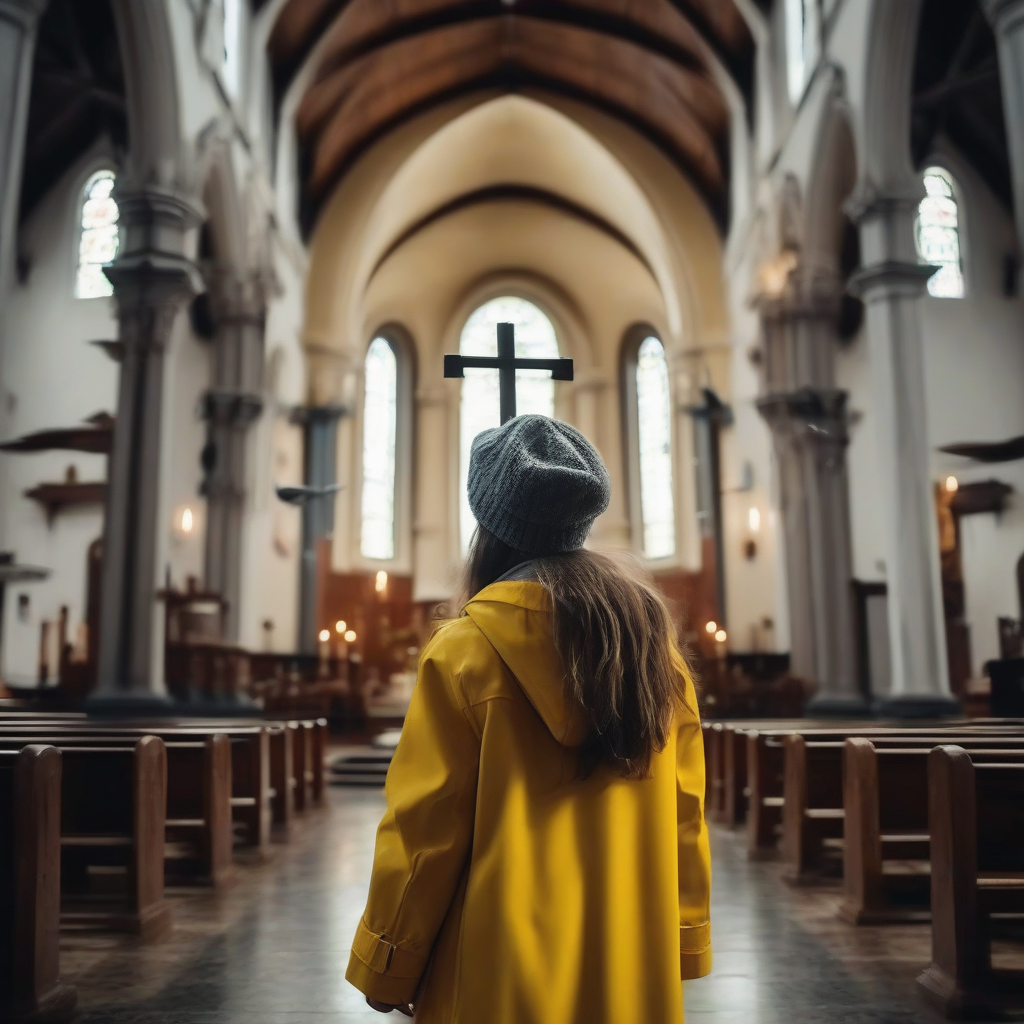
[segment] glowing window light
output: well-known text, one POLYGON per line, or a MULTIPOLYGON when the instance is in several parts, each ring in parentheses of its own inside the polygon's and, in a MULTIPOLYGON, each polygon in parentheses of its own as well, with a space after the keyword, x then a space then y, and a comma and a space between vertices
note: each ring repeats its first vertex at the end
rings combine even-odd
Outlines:
POLYGON ((115 182, 114 172, 104 169, 91 175, 83 190, 75 296, 84 299, 106 297, 113 294, 113 287, 103 271, 103 265, 114 261, 118 251, 118 206, 112 195, 115 182))
POLYGON ((361 553, 366 559, 392 559, 395 555, 395 506, 398 366, 395 350, 385 338, 377 337, 370 343, 365 362, 365 391, 363 437, 363 463, 361 553))
POLYGON ((919 205, 915 234, 918 256, 922 263, 938 265, 940 269, 929 278, 927 285, 929 294, 937 297, 960 298, 964 296, 964 288, 958 218, 958 209, 952 177, 943 168, 931 167, 924 172, 926 195, 919 205))
MULTIPOLYGON (((533 303, 515 296, 502 296, 484 304, 471 314, 462 331, 459 350, 462 355, 497 356, 496 325, 501 321, 515 324, 516 355, 525 358, 556 358, 560 355, 553 325, 546 315, 533 303)), ((469 506, 467 484, 470 447, 475 436, 483 430, 500 425, 498 372, 490 369, 467 368, 461 386, 460 425, 460 531, 463 554, 467 552, 476 523, 469 506)), ((517 413, 554 416, 554 384, 548 371, 516 370, 517 413)))
POLYGON ((671 404, 668 367, 664 347, 657 337, 645 338, 638 351, 636 371, 639 447, 639 472, 644 554, 649 558, 671 557, 675 552, 675 525, 671 447, 671 404))

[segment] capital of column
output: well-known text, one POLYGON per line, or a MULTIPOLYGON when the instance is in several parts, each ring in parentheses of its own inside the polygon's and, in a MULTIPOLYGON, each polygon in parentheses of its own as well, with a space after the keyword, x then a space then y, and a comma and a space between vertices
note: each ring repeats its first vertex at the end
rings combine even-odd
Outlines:
POLYGON ((844 211, 853 222, 858 224, 880 218, 892 218, 902 216, 915 217, 918 205, 925 194, 923 183, 912 178, 896 186, 882 187, 870 179, 865 178, 860 181, 843 205, 844 211))
POLYGON ((997 32, 1009 32, 1024 25, 1024 0, 981 0, 981 5, 987 18, 997 32))
POLYGON ((846 405, 848 393, 839 389, 802 388, 791 392, 769 394, 758 399, 757 406, 776 438, 810 443, 817 448, 832 451, 845 448, 849 442, 846 405))
POLYGON ((834 319, 838 317, 844 292, 843 284, 836 273, 828 268, 798 265, 788 273, 785 286, 780 292, 773 294, 763 292, 754 297, 753 304, 766 320, 789 321, 800 319, 834 319))
POLYGON ((259 417, 263 408, 262 396, 248 392, 228 389, 211 389, 204 394, 202 401, 202 414, 204 419, 217 426, 233 426, 246 427, 259 417))
POLYGON ((203 268, 203 274, 214 320, 217 325, 235 325, 246 324, 261 326, 265 318, 268 288, 265 275, 259 272, 247 272, 231 266, 220 264, 212 264, 203 268))
POLYGON ((885 260, 859 269, 851 277, 847 285, 849 291, 867 303, 886 300, 897 296, 915 298, 923 294, 927 286, 927 281, 940 269, 937 265, 914 263, 897 260, 885 260))
POLYGON ((113 286, 123 327, 121 340, 129 344, 142 343, 159 347, 165 343, 173 317, 181 301, 203 290, 202 280, 195 265, 184 253, 185 232, 199 220, 199 210, 187 198, 171 190, 156 186, 117 192, 121 236, 118 257, 103 270, 113 286))
POLYGON ((321 423, 330 423, 353 413, 349 406, 334 403, 318 406, 298 406, 293 409, 289 418, 293 424, 301 425, 321 423))

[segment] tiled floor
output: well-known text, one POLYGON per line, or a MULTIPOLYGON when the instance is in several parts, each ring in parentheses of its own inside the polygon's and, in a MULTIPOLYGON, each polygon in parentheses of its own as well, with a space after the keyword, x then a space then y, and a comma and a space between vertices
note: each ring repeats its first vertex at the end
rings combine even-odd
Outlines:
MULTIPOLYGON (((221 897, 198 892, 173 898, 177 923, 172 937, 149 947, 106 936, 68 937, 64 943, 64 973, 79 989, 83 1024, 331 1024, 405 1019, 375 1014, 343 979, 350 940, 362 908, 382 796, 379 790, 332 789, 329 809, 306 816, 290 844, 277 848, 274 861, 261 867, 240 869, 238 883, 221 897)), ((917 999, 912 982, 928 956, 928 927, 852 928, 835 919, 835 890, 792 889, 779 879, 777 865, 747 864, 738 836, 718 831, 713 837, 715 872, 713 923, 716 963, 713 975, 686 986, 688 1024, 843 1024, 847 1022, 935 1024, 939 1021, 917 999)))

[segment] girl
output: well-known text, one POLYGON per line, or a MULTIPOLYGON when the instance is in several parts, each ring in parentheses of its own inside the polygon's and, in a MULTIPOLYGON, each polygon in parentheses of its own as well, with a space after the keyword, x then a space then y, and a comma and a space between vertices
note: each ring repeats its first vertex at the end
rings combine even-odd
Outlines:
POLYGON ((694 689, 661 598, 639 568, 581 549, 595 518, 609 506, 610 480, 598 453, 575 428, 543 416, 523 415, 477 436, 471 448, 468 497, 478 525, 467 568, 467 600, 461 616, 439 629, 423 651, 418 681, 386 783, 387 810, 379 827, 368 903, 352 946, 347 977, 380 1012, 399 1011, 425 1024, 682 1024, 682 981, 710 971, 709 911, 710 861, 703 811, 704 775, 702 741, 694 689))

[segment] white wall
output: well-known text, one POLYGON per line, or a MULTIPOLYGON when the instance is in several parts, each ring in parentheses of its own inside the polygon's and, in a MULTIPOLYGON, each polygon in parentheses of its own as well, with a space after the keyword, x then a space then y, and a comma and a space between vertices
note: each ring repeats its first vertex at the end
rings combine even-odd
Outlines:
POLYGON ((984 465, 938 453, 937 448, 959 441, 994 441, 1024 435, 1024 299, 1003 296, 1003 260, 1016 249, 1012 217, 969 166, 949 147, 940 147, 930 163, 940 163, 952 172, 957 182, 967 295, 962 300, 925 297, 921 303, 932 469, 937 480, 952 472, 963 482, 998 479, 1015 488, 1005 512, 962 518, 962 554, 967 622, 970 626, 973 670, 978 675, 985 661, 998 655, 997 616, 1020 617, 1015 574, 1017 560, 1024 552, 1024 462, 984 465))
MULTIPOLYGON (((19 235, 19 251, 30 263, 28 280, 16 285, 5 306, 7 343, 3 354, 5 391, 1 397, 4 440, 46 428, 76 425, 97 411, 115 412, 117 367, 103 351, 87 342, 118 336, 111 298, 82 300, 74 297, 82 187, 92 171, 113 165, 100 145, 70 170, 28 218, 19 235)), ((44 508, 24 496, 24 491, 41 483, 63 481, 67 466, 75 466, 79 480, 104 480, 106 457, 75 452, 50 452, 19 455, 0 453, 0 499, 7 504, 6 525, 0 548, 14 553, 16 561, 50 568, 51 576, 46 581, 8 586, 3 615, 2 675, 16 685, 36 682, 41 621, 57 619, 61 605, 68 605, 71 637, 86 614, 86 548, 102 533, 102 507, 92 506, 63 510, 49 524, 44 508), (30 596, 30 612, 24 621, 17 616, 18 594, 30 596)))

